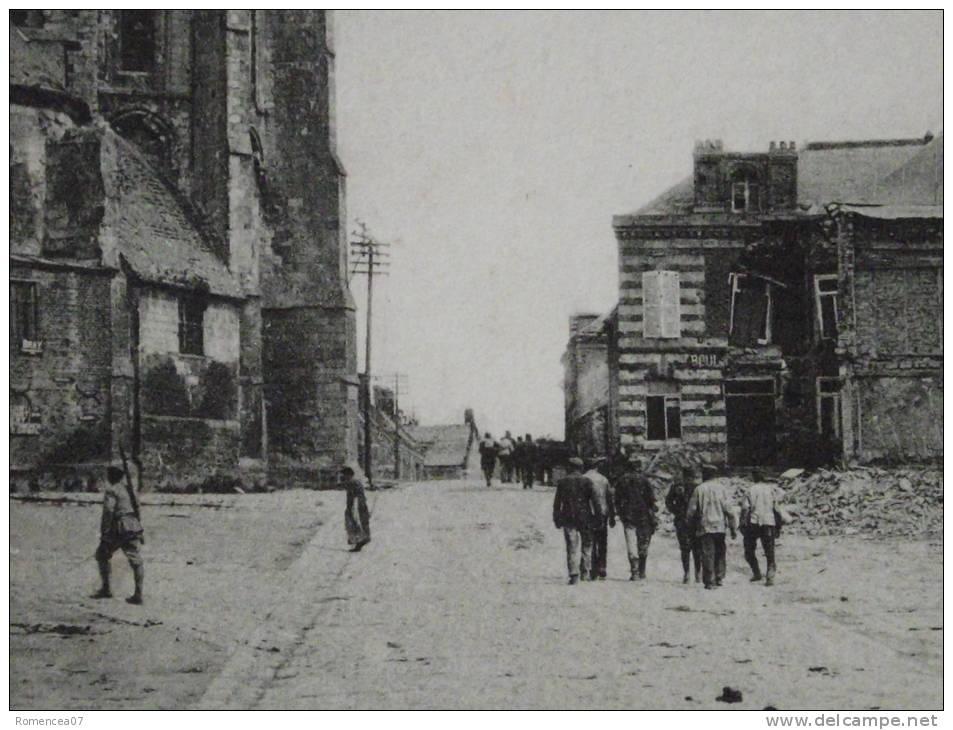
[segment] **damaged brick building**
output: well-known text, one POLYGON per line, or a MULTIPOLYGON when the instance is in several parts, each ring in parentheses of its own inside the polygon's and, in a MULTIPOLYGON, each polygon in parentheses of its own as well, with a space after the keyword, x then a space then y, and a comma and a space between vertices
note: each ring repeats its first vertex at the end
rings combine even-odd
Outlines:
POLYGON ((575 452, 584 457, 600 456, 612 453, 618 440, 617 406, 618 402, 618 355, 615 351, 617 344, 618 312, 615 308, 607 314, 577 314, 569 317, 570 336, 562 361, 564 372, 565 441, 573 445, 575 452))
POLYGON ((738 467, 765 465, 931 461, 942 458, 942 136, 925 138, 812 143, 799 150, 795 143, 772 143, 766 152, 730 153, 718 141, 695 144, 693 174, 635 213, 614 217, 620 264, 620 297, 618 311, 618 423, 621 441, 652 450, 672 442, 692 444, 712 461, 738 467))
POLYGON ((11 191, 11 466, 14 474, 40 480, 82 474, 115 458, 121 445, 141 459, 149 484, 173 488, 217 474, 268 476, 281 483, 313 479, 322 467, 357 456, 357 390, 354 307, 346 282, 344 172, 336 156, 333 110, 333 53, 328 15, 322 11, 149 11, 51 10, 11 12, 11 191))

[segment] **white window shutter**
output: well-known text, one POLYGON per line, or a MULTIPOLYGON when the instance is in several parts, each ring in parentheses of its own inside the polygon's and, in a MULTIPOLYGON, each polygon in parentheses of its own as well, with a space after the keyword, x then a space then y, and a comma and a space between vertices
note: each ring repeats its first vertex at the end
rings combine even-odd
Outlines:
POLYGON ((658 271, 645 271, 642 276, 643 324, 643 338, 661 338, 661 290, 658 271))
POLYGON ((677 338, 681 337, 680 316, 680 280, 679 273, 674 271, 659 272, 660 280, 661 310, 661 338, 677 338))

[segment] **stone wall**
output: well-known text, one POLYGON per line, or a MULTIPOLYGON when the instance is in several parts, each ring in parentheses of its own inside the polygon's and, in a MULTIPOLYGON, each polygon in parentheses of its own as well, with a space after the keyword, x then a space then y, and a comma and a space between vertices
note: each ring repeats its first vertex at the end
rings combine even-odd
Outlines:
POLYGON ((39 350, 24 352, 20 343, 10 341, 10 378, 11 412, 10 460, 13 471, 49 467, 60 464, 105 462, 110 456, 111 365, 110 304, 110 272, 91 269, 47 267, 41 268, 20 266, 14 263, 11 267, 11 280, 33 282, 37 288, 38 338, 39 350))
POLYGON ((240 312, 237 305, 224 300, 213 299, 208 302, 204 318, 204 356, 179 353, 178 299, 175 292, 147 287, 139 293, 139 401, 142 417, 142 457, 150 478, 159 483, 176 482, 179 486, 219 470, 237 470, 241 437, 239 403, 240 312))
POLYGON ((843 322, 856 322, 856 327, 843 329, 838 343, 850 356, 840 368, 845 385, 843 397, 845 458, 850 462, 903 463, 941 461, 943 456, 942 427, 943 422, 942 261, 942 220, 876 221, 857 216, 839 218, 839 250, 842 285, 843 322))

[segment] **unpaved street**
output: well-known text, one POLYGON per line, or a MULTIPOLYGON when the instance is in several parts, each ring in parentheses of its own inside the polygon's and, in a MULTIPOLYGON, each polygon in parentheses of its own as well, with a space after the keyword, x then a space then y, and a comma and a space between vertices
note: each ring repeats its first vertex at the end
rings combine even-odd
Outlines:
MULTIPOLYGON (((295 492, 261 495, 179 498, 220 502, 220 508, 183 505, 146 507, 148 606, 138 610, 117 600, 106 605, 84 598, 95 586, 95 508, 12 503, 11 701, 14 707, 421 708, 725 708, 715 700, 725 684, 743 691, 742 709, 941 707, 941 543, 924 540, 873 542, 854 537, 809 539, 786 534, 780 543, 778 585, 771 589, 749 583, 739 541, 729 544, 729 579, 719 592, 681 584, 674 538, 658 534, 652 546, 647 582, 630 584, 621 529, 611 531, 608 582, 566 587, 562 536, 551 524, 552 489, 485 488, 460 482, 433 482, 370 494, 373 541, 360 555, 347 553, 343 532, 343 494, 295 492)), ((117 576, 129 582, 128 570, 116 556, 117 576)))

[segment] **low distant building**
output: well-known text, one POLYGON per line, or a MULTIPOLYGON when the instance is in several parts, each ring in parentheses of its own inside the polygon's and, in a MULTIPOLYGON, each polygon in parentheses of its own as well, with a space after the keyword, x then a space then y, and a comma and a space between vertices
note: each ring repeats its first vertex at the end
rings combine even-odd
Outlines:
MULTIPOLYGON (((369 411, 371 418, 372 469, 374 480, 397 481, 415 481, 423 478, 425 444, 421 443, 412 433, 415 427, 407 422, 402 411, 397 409, 393 390, 379 386, 374 386, 372 406, 369 411)), ((362 404, 359 417, 359 453, 364 454, 364 434, 363 421, 365 411, 362 404)))
POLYGON ((479 474, 479 462, 478 445, 480 436, 472 414, 468 411, 463 424, 455 425, 418 426, 410 428, 410 435, 424 447, 424 458, 422 478, 428 480, 451 479, 465 479, 479 474))
POLYGON ((672 442, 692 444, 712 461, 738 467, 753 465, 931 461, 942 459, 942 138, 925 138, 813 143, 799 151, 794 143, 773 143, 765 153, 727 152, 718 141, 696 144, 693 174, 633 214, 614 217, 620 264, 620 296, 618 314, 619 440, 652 451, 672 442))
POLYGON ((562 360, 564 371, 565 424, 565 439, 573 452, 585 456, 607 456, 613 452, 618 442, 618 429, 616 407, 618 400, 618 358, 615 352, 616 342, 617 308, 606 314, 578 314, 570 317, 570 337, 562 360))

